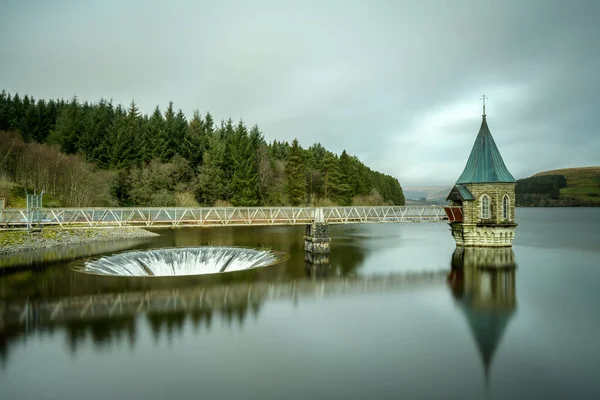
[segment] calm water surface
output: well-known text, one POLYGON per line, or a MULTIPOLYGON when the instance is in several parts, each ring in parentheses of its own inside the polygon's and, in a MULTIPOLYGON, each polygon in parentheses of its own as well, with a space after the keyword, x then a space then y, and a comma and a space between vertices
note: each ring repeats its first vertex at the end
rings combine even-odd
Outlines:
POLYGON ((97 244, 95 248, 69 249, 68 261, 48 263, 33 258, 24 261, 46 268, 0 276, 0 399, 160 399, 164 398, 291 399, 471 399, 567 399, 600 398, 600 209, 518 209, 514 251, 458 253, 445 223, 333 226, 330 266, 312 266, 304 261, 302 227, 227 228, 164 230, 159 238, 143 242, 120 242, 118 250, 113 245, 97 244), (287 262, 258 271, 183 278, 128 278, 89 276, 72 271, 88 255, 129 249, 200 245, 264 246, 291 254, 287 262), (392 278, 407 272, 425 272, 446 271, 436 275, 404 281, 392 278), (40 311, 39 304, 58 305, 51 314, 40 311), (22 316, 6 310, 28 305, 22 316), (380 288, 370 286, 374 276, 385 284, 380 288), (181 293, 187 294, 191 304, 180 305, 181 293), (128 295, 139 299, 139 306, 123 300, 128 295), (493 265, 513 266, 517 269, 490 269, 493 265))

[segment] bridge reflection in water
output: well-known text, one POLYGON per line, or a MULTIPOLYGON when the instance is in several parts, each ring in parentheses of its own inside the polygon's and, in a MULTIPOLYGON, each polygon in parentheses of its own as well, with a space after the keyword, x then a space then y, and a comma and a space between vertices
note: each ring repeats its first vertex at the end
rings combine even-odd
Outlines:
POLYGON ((9 341, 24 335, 42 331, 53 331, 56 327, 65 326, 69 335, 71 348, 75 350, 78 341, 85 339, 88 330, 95 342, 101 343, 127 336, 131 343, 135 342, 136 320, 139 315, 146 315, 154 333, 158 336, 164 329, 169 337, 174 329, 181 329, 188 318, 197 329, 204 323, 209 329, 213 316, 217 314, 230 323, 236 320, 242 325, 249 312, 256 317, 262 305, 269 301, 290 300, 296 303, 305 298, 320 298, 353 294, 390 292, 417 285, 441 284, 447 276, 447 269, 438 271, 407 273, 365 277, 333 277, 317 281, 311 279, 211 285, 202 285, 173 289, 149 290, 145 291, 68 296, 57 298, 10 298, 0 299, 0 359, 5 358, 9 341))
POLYGON ((305 299, 318 299, 327 297, 400 291, 420 285, 440 285, 447 281, 457 305, 466 318, 481 356, 487 380, 494 355, 516 308, 515 283, 515 259, 512 249, 457 249, 452 256, 451 270, 370 276, 340 277, 330 273, 329 263, 316 264, 306 263, 307 279, 273 280, 234 283, 200 284, 174 289, 162 288, 118 293, 61 295, 57 297, 25 298, 6 297, 0 300, 0 363, 4 364, 12 343, 35 333, 52 333, 60 329, 65 329, 71 351, 76 351, 79 344, 91 338, 96 346, 109 346, 113 343, 125 340, 135 346, 139 318, 146 318, 157 341, 164 334, 170 341, 174 333, 181 332, 186 324, 191 324, 195 330, 210 329, 215 317, 229 324, 243 325, 248 318, 258 318, 262 305, 272 301, 290 301, 298 303, 305 299))
POLYGON ((450 289, 458 307, 464 315, 466 319, 474 339, 483 364, 486 386, 489 384, 492 360, 501 342, 507 328, 516 311, 516 294, 515 277, 516 267, 515 256, 512 248, 457 248, 452 256, 451 269, 448 279, 450 289))

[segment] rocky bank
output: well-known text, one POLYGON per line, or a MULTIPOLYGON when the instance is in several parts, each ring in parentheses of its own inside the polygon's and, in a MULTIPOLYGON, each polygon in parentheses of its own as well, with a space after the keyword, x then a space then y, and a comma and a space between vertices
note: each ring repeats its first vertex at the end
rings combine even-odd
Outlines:
POLYGON ((130 227, 132 228, 96 229, 45 229, 40 232, 35 232, 29 233, 25 231, 8 231, 0 232, 0 254, 5 254, 44 249, 64 245, 68 245, 92 242, 139 238, 153 237, 160 235, 140 228, 130 227))

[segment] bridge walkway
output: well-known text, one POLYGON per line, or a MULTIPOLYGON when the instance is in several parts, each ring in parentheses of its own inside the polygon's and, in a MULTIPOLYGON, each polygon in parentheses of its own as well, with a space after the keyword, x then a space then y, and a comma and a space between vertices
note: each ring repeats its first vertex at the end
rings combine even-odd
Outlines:
POLYGON ((229 226, 247 226, 306 225, 315 222, 323 222, 329 224, 384 223, 428 222, 438 222, 448 219, 443 206, 350 206, 346 207, 216 207, 180 208, 150 208, 146 207, 116 208, 43 208, 30 211, 23 209, 8 209, 0 210, 0 230, 13 229, 26 229, 29 221, 31 227, 54 226, 64 228, 108 228, 137 226, 158 228, 191 226, 202 227, 229 226))

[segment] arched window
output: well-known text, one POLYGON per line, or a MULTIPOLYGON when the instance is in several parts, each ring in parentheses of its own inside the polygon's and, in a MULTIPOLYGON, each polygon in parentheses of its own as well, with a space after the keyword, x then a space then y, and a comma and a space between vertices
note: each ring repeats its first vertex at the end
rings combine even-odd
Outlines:
POLYGON ((489 219, 490 217, 490 197, 485 194, 484 194, 481 199, 481 218, 484 219, 489 219))
POLYGON ((502 210, 502 217, 504 220, 508 220, 509 218, 509 199, 508 195, 504 195, 503 199, 502 210))

